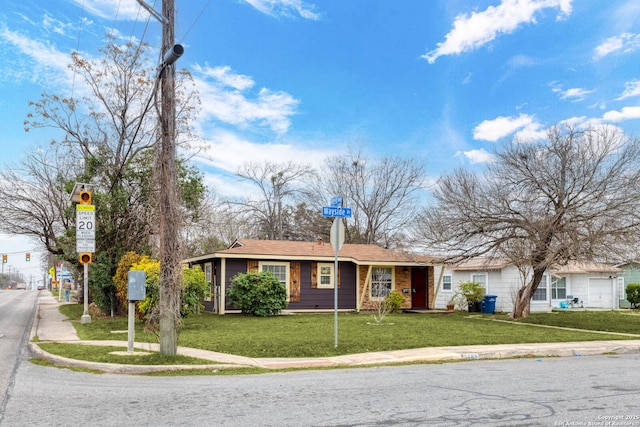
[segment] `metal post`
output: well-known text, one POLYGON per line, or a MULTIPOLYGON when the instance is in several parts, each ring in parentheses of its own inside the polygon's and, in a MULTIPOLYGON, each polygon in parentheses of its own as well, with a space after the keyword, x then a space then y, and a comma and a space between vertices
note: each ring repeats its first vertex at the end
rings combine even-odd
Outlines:
POLYGON ((131 353, 134 351, 134 340, 135 330, 134 326, 135 324, 134 320, 135 308, 135 302, 129 301, 128 324, 128 352, 131 353))
MULTIPOLYGON (((83 314, 81 317, 81 324, 91 323, 91 317, 88 310, 88 263, 83 263, 84 273, 83 281, 84 309, 83 314)), ((61 290, 61 285, 59 285, 59 293, 61 290)))
MULTIPOLYGON (((336 243, 334 246, 335 251, 334 270, 334 347, 337 348, 338 344, 338 254, 340 246, 339 241, 339 226, 335 226, 335 233, 334 240, 336 243)), ((340 221, 340 218, 335 218, 334 222, 340 221)))

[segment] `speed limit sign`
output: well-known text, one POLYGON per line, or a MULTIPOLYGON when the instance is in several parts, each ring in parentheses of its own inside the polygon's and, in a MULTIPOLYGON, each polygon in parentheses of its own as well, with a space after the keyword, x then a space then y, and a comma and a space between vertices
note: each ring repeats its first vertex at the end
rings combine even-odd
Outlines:
POLYGON ((91 253, 95 252, 95 205, 83 205, 79 204, 76 208, 76 242, 77 246, 76 251, 79 253, 89 252, 91 253))

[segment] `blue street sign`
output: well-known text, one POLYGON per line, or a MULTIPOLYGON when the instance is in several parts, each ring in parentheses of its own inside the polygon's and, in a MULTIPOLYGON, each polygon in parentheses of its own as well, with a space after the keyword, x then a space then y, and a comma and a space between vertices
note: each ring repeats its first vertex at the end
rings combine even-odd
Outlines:
POLYGON ((322 217, 334 217, 349 218, 352 216, 352 212, 351 208, 333 207, 322 207, 322 217))
POLYGON ((331 207, 336 208, 342 207, 342 205, 343 201, 341 196, 336 196, 338 197, 333 197, 331 200, 331 207))

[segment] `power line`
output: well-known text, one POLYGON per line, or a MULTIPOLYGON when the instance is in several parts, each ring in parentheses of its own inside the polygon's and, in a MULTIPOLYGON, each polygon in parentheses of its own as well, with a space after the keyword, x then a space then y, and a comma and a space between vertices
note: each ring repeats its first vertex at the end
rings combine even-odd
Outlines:
POLYGON ((186 38, 187 36, 202 16, 207 8, 211 4, 212 0, 208 0, 207 2, 193 22, 189 27, 185 34, 184 34, 180 40, 180 42, 183 42, 186 38))

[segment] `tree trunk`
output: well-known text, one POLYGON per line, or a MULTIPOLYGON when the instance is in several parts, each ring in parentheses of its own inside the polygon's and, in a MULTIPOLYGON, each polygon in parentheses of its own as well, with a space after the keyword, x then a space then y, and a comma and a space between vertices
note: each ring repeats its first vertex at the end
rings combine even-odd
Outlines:
POLYGON ((514 319, 530 317, 530 307, 531 299, 538 287, 540 283, 546 268, 542 267, 533 267, 533 275, 526 285, 519 289, 516 295, 513 311, 510 317, 514 319))

